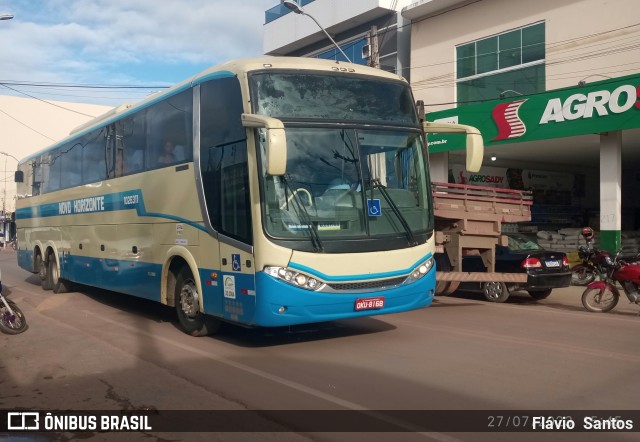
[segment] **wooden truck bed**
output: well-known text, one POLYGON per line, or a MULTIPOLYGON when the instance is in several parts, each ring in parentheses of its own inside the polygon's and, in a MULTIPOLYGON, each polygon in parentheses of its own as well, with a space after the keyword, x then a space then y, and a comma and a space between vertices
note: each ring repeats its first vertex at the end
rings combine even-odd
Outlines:
POLYGON ((436 253, 446 253, 448 260, 439 259, 439 269, 436 274, 438 285, 436 291, 442 293, 454 291, 461 281, 487 281, 526 282, 526 274, 517 274, 495 273, 495 248, 497 244, 507 245, 507 239, 501 235, 501 222, 526 222, 531 220, 532 193, 527 191, 447 183, 433 182, 432 187, 435 224, 436 253), (487 269, 487 273, 476 273, 462 272, 462 257, 468 254, 480 254, 487 269))

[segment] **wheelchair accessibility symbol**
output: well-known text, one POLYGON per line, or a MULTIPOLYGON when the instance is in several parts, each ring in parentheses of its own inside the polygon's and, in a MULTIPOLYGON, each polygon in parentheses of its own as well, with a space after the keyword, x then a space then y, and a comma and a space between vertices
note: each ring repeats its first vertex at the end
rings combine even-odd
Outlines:
POLYGON ((241 267, 240 254, 232 254, 232 270, 235 271, 241 271, 241 267))
POLYGON ((367 201, 368 213, 369 216, 380 216, 382 215, 381 210, 380 199, 368 199, 367 201))

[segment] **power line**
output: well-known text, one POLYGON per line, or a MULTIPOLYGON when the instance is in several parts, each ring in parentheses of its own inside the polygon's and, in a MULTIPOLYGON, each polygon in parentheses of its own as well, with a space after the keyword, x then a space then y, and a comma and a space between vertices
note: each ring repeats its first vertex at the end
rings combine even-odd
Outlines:
POLYGON ((0 84, 0 85, 4 87, 37 100, 48 104, 55 107, 69 111, 74 113, 93 118, 97 117, 96 116, 77 111, 72 109, 61 106, 39 98, 16 89, 6 85, 7 84, 1 83, 0 84))
MULTIPOLYGON (((12 80, 0 80, 0 85, 6 86, 20 86, 68 88, 93 89, 109 89, 113 90, 122 89, 166 89, 172 86, 160 85, 112 85, 90 84, 71 83, 35 82, 12 80)), ((545 48, 550 49, 582 40, 630 28, 640 26, 640 22, 630 25, 601 32, 577 37, 546 44, 545 48)), ((395 26, 396 30, 406 27, 411 25, 470 5, 471 4, 467 4, 452 10, 448 10, 440 14, 416 20, 401 26, 395 26)), ((597 42, 592 45, 588 45, 577 48, 568 48, 564 51, 573 51, 610 43, 636 37, 630 36, 617 40, 613 40, 606 42, 597 42)), ((450 60, 426 65, 405 67, 404 69, 419 69, 449 64, 458 62, 455 60, 450 60)), ((392 26, 379 31, 376 35, 384 38, 388 31, 394 27, 392 26)), ((349 48, 362 40, 358 38, 343 47, 349 48)), ((487 55, 496 54, 497 52, 482 54, 487 55)), ((537 45, 525 45, 524 48, 537 45)), ((483 0, 477 0, 475 3, 483 0)))
POLYGON ((19 120, 1 109, 0 108, 0 112, 8 117, 22 125, 28 129, 52 141, 56 142, 57 140, 54 139, 42 133, 25 123, 19 120))
MULTIPOLYGON (((623 40, 636 39, 636 40, 630 43, 636 44, 639 40, 637 35, 606 42, 599 42, 589 45, 585 45, 578 48, 570 48, 558 51, 559 52, 570 52, 578 50, 586 50, 593 47, 605 44, 612 44, 623 40)), ((571 61, 573 60, 569 57, 587 57, 596 56, 602 53, 602 49, 598 52, 594 53, 569 56, 548 62, 547 65, 553 65, 571 61)), ((428 78, 412 83, 412 86, 415 85, 425 84, 448 76, 453 76, 453 71, 439 76, 428 78)), ((430 67, 448 64, 457 63, 458 60, 452 60, 450 61, 428 65, 418 66, 411 67, 414 69, 430 67)), ((619 51, 629 46, 617 46, 606 50, 614 50, 619 51)), ((563 44, 552 43, 547 46, 547 48, 552 48, 563 44)), ((498 51, 494 52, 488 53, 481 55, 497 55, 498 51)), ((460 60, 463 60, 475 57, 474 55, 470 57, 461 57, 460 60)), ((526 45, 521 48, 528 48, 536 45, 526 45)), ((628 49, 630 50, 635 48, 635 46, 628 49)))
MULTIPOLYGON (((640 26, 640 22, 635 24, 596 33, 559 41, 545 44, 545 49, 550 49, 576 42, 577 41, 591 38, 640 26)), ((458 60, 451 60, 442 62, 433 63, 426 65, 405 67, 405 69, 420 69, 456 63, 458 60)), ((613 41, 607 42, 596 42, 591 45, 586 45, 579 48, 570 48, 564 50, 566 51, 572 51, 604 44, 612 43, 613 41)), ((522 48, 536 46, 538 45, 526 45, 522 48)), ((474 57, 473 55, 469 57, 462 57, 461 60, 474 57)), ((621 38, 623 39, 636 38, 635 36, 621 38)), ((497 54, 497 52, 482 54, 487 55, 497 54)), ((472 43, 479 40, 474 40, 468 43, 472 43)), ((403 25, 404 27, 409 25, 403 25)))
POLYGON ((97 89, 164 89, 169 88, 172 86, 158 85, 151 86, 131 85, 107 85, 64 83, 42 82, 34 82, 11 80, 0 80, 0 84, 16 86, 52 87, 67 88, 97 89))
MULTIPOLYGON (((585 54, 578 54, 559 59, 546 62, 544 66, 553 66, 570 63, 583 60, 607 56, 630 51, 640 49, 640 40, 637 42, 632 42, 624 46, 620 46, 611 48, 603 49, 585 54)), ((448 73, 425 79, 412 83, 412 87, 416 90, 424 90, 434 87, 451 86, 455 85, 458 81, 471 81, 473 80, 455 79, 453 71, 448 73)), ((633 64, 632 62, 627 64, 608 66, 606 67, 618 67, 633 64)), ((500 70, 493 73, 487 73, 487 76, 501 74, 500 70)), ((575 72, 556 73, 556 75, 567 75, 575 72)), ((552 75, 546 78, 552 78, 556 76, 552 75)), ((577 73, 586 71, 574 71, 577 73)))

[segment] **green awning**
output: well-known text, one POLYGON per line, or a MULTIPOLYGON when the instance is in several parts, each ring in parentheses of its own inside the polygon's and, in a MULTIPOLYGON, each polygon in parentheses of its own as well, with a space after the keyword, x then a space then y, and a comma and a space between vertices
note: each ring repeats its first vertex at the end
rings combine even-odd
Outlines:
MULTIPOLYGON (((513 143, 640 128, 640 73, 629 76, 614 78, 578 86, 565 88, 532 95, 512 97, 463 106, 436 112, 426 113, 426 120, 453 122, 477 127, 483 135, 485 146, 490 147, 513 143)), ((429 152, 441 152, 465 149, 465 136, 445 134, 429 134, 429 152)))

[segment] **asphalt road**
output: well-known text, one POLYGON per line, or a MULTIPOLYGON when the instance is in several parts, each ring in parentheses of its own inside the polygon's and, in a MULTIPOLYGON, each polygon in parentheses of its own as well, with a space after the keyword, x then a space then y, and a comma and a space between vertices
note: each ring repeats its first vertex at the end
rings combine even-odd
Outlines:
MULTIPOLYGON (((408 313, 278 329, 245 329, 227 325, 215 337, 193 338, 178 331, 173 309, 124 295, 85 288, 80 292, 57 294, 42 290, 36 277, 18 268, 14 251, 0 251, 4 293, 22 307, 30 328, 19 336, 0 335, 0 409, 70 410, 362 410, 377 418, 376 410, 604 410, 640 410, 640 308, 623 301, 609 314, 587 313, 580 304, 581 288, 558 289, 546 300, 535 302, 525 293, 513 296, 506 304, 485 303, 479 294, 438 297, 432 307, 408 313)), ((314 433, 301 430, 296 432, 172 433, 108 433, 94 432, 3 435, 10 440, 283 440, 494 440, 637 440, 637 433, 462 433, 427 432, 417 433, 314 433)), ((464 420, 464 415, 455 414, 455 419, 464 420)))

